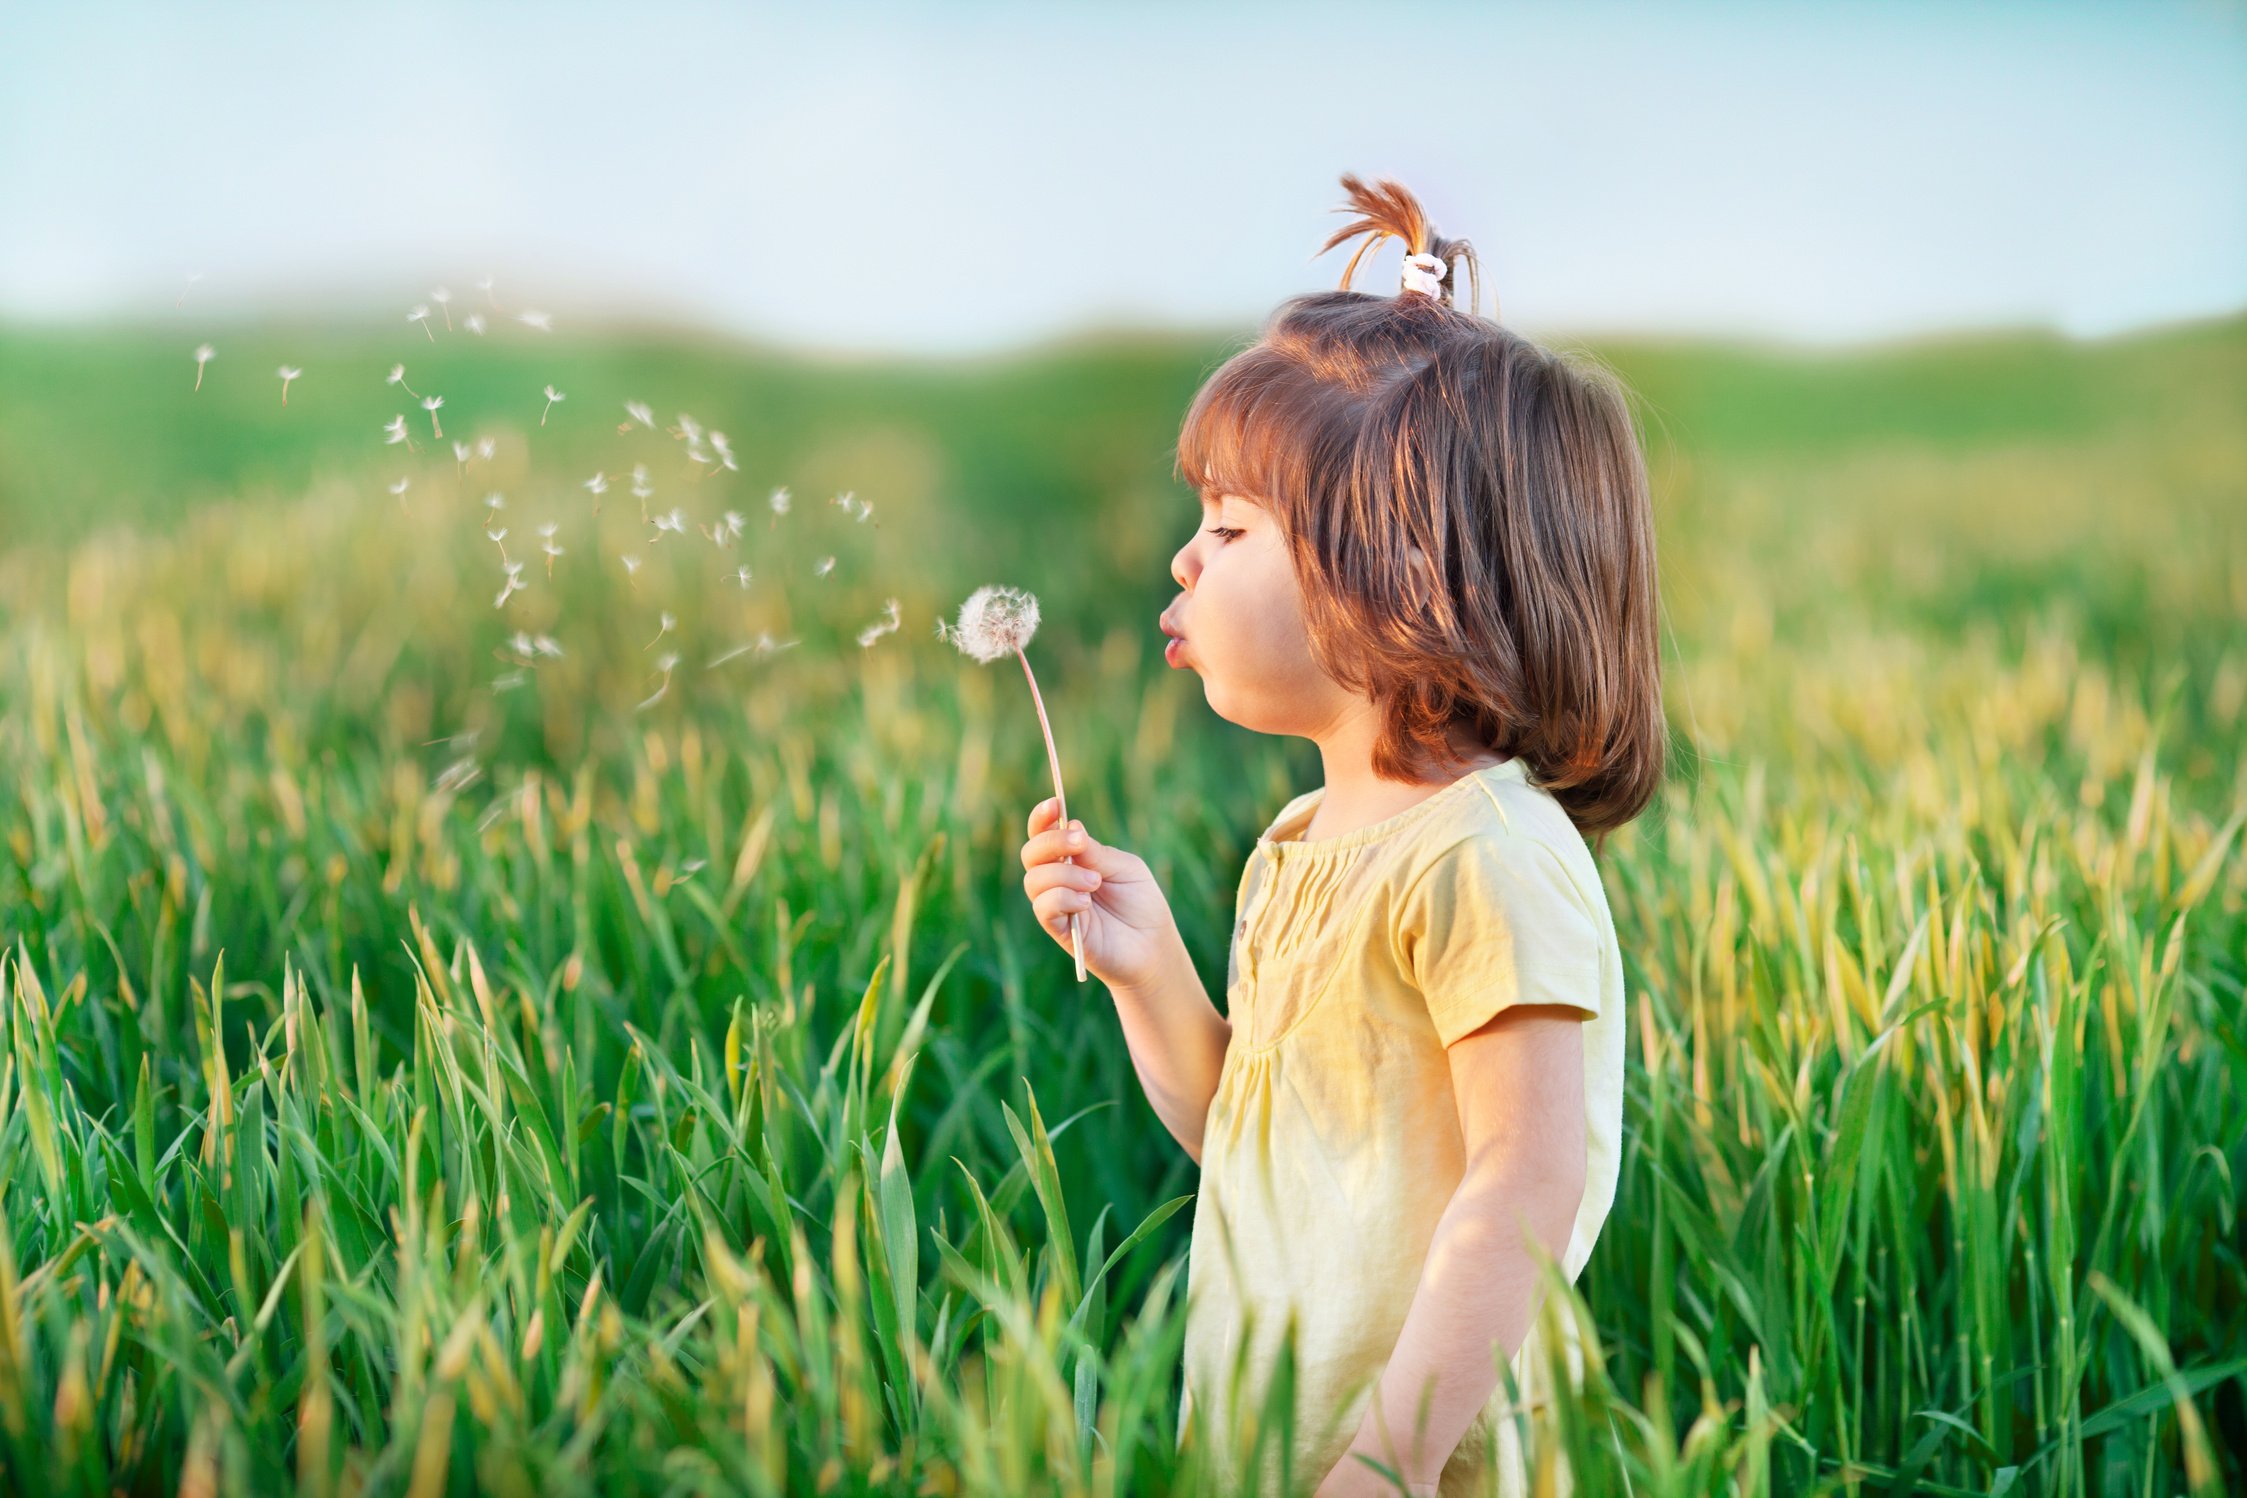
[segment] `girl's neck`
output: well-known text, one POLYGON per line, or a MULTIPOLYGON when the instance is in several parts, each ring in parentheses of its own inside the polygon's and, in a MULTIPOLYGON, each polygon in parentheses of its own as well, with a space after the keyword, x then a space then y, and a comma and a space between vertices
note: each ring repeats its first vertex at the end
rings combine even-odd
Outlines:
POLYGON ((1454 739, 1452 749, 1463 758, 1456 768, 1425 772, 1433 777, 1409 783, 1376 777, 1370 762, 1376 723, 1362 718, 1319 740, 1324 770, 1324 788, 1312 816, 1298 834, 1304 841, 1345 835, 1397 815, 1473 773, 1506 760, 1510 756, 1454 739))

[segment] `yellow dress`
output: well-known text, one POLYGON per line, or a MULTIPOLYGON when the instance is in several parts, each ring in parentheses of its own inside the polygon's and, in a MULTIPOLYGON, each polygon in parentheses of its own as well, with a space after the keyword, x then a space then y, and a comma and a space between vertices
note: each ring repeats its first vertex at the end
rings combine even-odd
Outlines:
MULTIPOLYGON (((1233 1033, 1207 1117, 1189 1257, 1183 1393, 1177 1440, 1183 1445, 1197 1413, 1225 1492, 1281 1494, 1276 1454, 1261 1459, 1253 1485, 1227 1464, 1220 1432, 1240 1429, 1229 1408, 1259 1409, 1290 1314, 1296 1331, 1295 1491, 1309 1494, 1350 1445, 1407 1315, 1434 1227, 1462 1177, 1465 1152, 1444 1049, 1511 1003, 1564 1003, 1584 1010, 1587 1183, 1561 1269, 1574 1283, 1611 1208, 1618 1174, 1624 1056, 1623 972, 1604 889, 1588 847, 1552 794, 1529 783, 1518 757, 1472 772, 1392 818, 1334 837, 1300 839, 1324 788, 1290 800, 1258 841, 1243 870, 1226 985, 1233 1033)), ((1526 1463, 1502 1380, 1441 1473, 1439 1495, 1523 1494, 1526 1463)), ((1533 1325, 1511 1368, 1531 1407, 1549 1390, 1542 1331, 1533 1325)), ((1572 1377, 1581 1376, 1581 1347, 1569 1323, 1561 1356, 1572 1377)))

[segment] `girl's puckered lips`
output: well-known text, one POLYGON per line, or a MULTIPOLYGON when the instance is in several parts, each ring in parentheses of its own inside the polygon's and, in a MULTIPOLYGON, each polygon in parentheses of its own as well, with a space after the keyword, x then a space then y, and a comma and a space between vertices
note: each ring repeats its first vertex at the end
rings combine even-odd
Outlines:
POLYGON ((1164 653, 1165 663, 1175 669, 1185 665, 1185 636, 1170 625, 1166 618, 1158 621, 1160 627, 1167 638, 1164 653))

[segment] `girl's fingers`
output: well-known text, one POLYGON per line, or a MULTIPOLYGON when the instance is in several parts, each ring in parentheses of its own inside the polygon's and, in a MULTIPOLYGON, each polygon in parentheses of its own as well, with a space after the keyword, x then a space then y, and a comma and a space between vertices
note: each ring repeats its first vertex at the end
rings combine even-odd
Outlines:
POLYGON ((1099 888, 1102 880, 1096 871, 1072 864, 1050 863, 1036 866, 1024 874, 1024 890, 1034 901, 1050 890, 1059 889, 1088 893, 1099 888))
POLYGON ((1035 835, 1049 827, 1053 826, 1058 819, 1058 798, 1049 797, 1033 808, 1028 820, 1027 829, 1028 834, 1035 835))
POLYGON ((1072 832, 1082 832, 1072 821, 1072 828, 1051 826, 1028 839, 1022 847, 1021 856, 1026 868, 1070 858, 1082 860, 1094 848, 1089 835, 1084 835, 1083 843, 1072 845, 1069 840, 1072 832))

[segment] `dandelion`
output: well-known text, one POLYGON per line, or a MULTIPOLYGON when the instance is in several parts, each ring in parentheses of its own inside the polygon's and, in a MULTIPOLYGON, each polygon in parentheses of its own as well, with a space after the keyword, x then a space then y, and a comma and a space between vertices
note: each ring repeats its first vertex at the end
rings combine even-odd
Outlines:
POLYGON ((675 616, 666 610, 659 615, 659 629, 657 635, 644 645, 643 649, 650 648, 672 631, 676 624, 675 616))
POLYGON ((477 455, 482 459, 488 461, 495 456, 497 448, 496 439, 490 436, 486 436, 479 439, 477 443, 477 455))
POLYGON ((401 413, 394 416, 384 427, 386 445, 405 443, 410 446, 410 437, 406 427, 406 417, 401 413))
MULTIPOLYGON (((1024 650, 1037 629, 1041 613, 1035 596, 1024 590, 989 584, 976 590, 962 605, 955 626, 947 632, 939 620, 939 634, 975 660, 988 664, 1012 652, 1021 662, 1031 689, 1048 752, 1060 828, 1069 826, 1060 766, 1042 696, 1024 650)), ((1081 927, 1077 912, 1070 912, 1069 927, 1078 980, 1085 980, 1081 927)))
POLYGON ((550 332, 552 325, 551 315, 543 311, 527 310, 518 314, 518 321, 538 331, 550 332))
POLYGON ((822 558, 815 564, 814 571, 815 577, 824 578, 831 573, 836 563, 836 558, 831 555, 822 558))
POLYGON ((486 322, 481 312, 470 312, 464 318, 464 328, 480 337, 486 333, 486 322))
POLYGON ((655 425, 651 407, 644 402, 626 401, 623 406, 629 417, 652 430, 655 425))
POLYGON ((442 434, 436 413, 444 403, 442 396, 432 396, 421 399, 421 405, 431 416, 433 431, 433 438, 442 439, 442 434))
POLYGON ((561 646, 549 635, 542 633, 534 637, 533 644, 538 654, 552 658, 561 658, 564 653, 561 646))
POLYGON ((731 449, 724 433, 713 430, 710 434, 710 441, 725 468, 732 471, 738 471, 731 449))
POLYGON ((494 276, 486 275, 477 282, 477 287, 485 293, 487 301, 494 311, 498 311, 496 300, 493 294, 494 276))
POLYGON ((591 478, 584 482, 583 487, 596 496, 604 494, 608 485, 605 472, 597 471, 591 478))
POLYGON ((302 372, 300 368, 284 365, 278 368, 277 373, 283 383, 282 398, 281 403, 286 407, 289 382, 301 376, 302 372))
POLYGON ((485 502, 487 508, 495 511, 505 507, 505 501, 503 495, 497 491, 487 495, 485 502))
POLYGON ((211 344, 205 343, 198 346, 194 354, 197 371, 196 376, 195 389, 199 391, 205 365, 214 357, 214 350, 211 344))
POLYGON ((769 498, 769 506, 775 517, 789 513, 791 501, 790 491, 786 486, 774 488, 769 498))
MULTIPOLYGON (((517 669, 494 679, 492 685, 494 691, 505 691, 514 689, 527 683, 529 679, 525 671, 517 669)), ((478 831, 484 830, 503 813, 508 802, 501 800, 493 806, 478 823, 478 831)))
POLYGON ((407 320, 422 326, 430 341, 434 343, 434 336, 428 325, 430 310, 426 304, 417 304, 407 315, 407 320))
POLYGON ((386 384, 398 385, 405 389, 409 396, 419 399, 419 393, 413 389, 405 380, 405 367, 403 363, 398 363, 393 366, 386 379, 386 384))
POLYGON ((453 331, 449 316, 449 304, 452 295, 447 287, 439 287, 432 290, 430 294, 433 301, 437 303, 442 311, 449 331, 453 331))
POLYGON ((505 567, 506 576, 504 587, 495 599, 495 608, 502 607, 513 592, 522 590, 525 586, 521 580, 523 564, 518 562, 506 562, 505 567))
POLYGON ((389 486, 389 492, 402 500, 410 485, 410 477, 402 476, 389 486))
POLYGON ((743 532, 746 522, 745 518, 738 512, 729 510, 724 513, 724 527, 732 535, 737 537, 743 532))
POLYGON ((564 554, 564 549, 555 543, 554 538, 558 530, 558 524, 552 521, 543 523, 538 527, 542 540, 541 550, 547 558, 547 574, 550 579, 553 558, 564 554))
POLYGON ((873 507, 869 501, 859 500, 857 504, 856 520, 862 523, 869 518, 873 507))
POLYGON ((900 601, 894 597, 886 600, 884 618, 862 629, 856 637, 860 647, 869 647, 884 634, 896 631, 900 626, 900 601))
POLYGON ((632 579, 636 587, 636 575, 642 565, 642 559, 635 554, 623 554, 620 559, 626 571, 628 578, 632 579))
POLYGON ((546 416, 550 412, 552 404, 565 400, 566 396, 549 384, 543 388, 548 403, 542 412, 541 421, 542 426, 546 424, 546 416))
POLYGON ((453 442, 452 447, 456 460, 456 475, 464 475, 465 467, 472 450, 468 444, 460 442, 453 442))
POLYGON ((839 507, 846 513, 850 513, 855 497, 855 491, 846 490, 832 497, 829 502, 839 507))
POLYGON ((651 544, 659 542, 663 533, 669 531, 683 536, 686 522, 683 510, 675 507, 668 514, 655 517, 654 522, 656 533, 651 540, 651 544))
POLYGON ((746 566, 739 566, 733 576, 739 587, 744 591, 749 587, 752 577, 751 569, 746 566))
POLYGON ((534 653, 534 647, 531 637, 527 631, 517 630, 511 638, 510 645, 515 654, 526 659, 530 658, 534 653))

